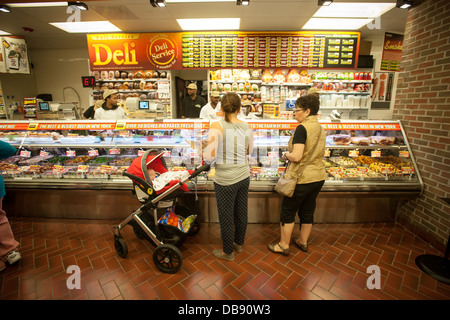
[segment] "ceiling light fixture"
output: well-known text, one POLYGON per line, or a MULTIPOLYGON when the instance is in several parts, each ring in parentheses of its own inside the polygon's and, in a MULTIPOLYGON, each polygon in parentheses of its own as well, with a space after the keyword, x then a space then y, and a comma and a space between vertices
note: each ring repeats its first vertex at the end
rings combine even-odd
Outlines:
POLYGON ((332 2, 333 4, 333 0, 318 0, 318 5, 321 6, 327 6, 331 5, 332 2))
POLYGON ((9 6, 5 5, 0 5, 0 12, 10 13, 11 12, 11 8, 9 6))
POLYGON ((164 0, 150 0, 150 4, 154 7, 166 7, 166 4, 164 0))
POLYGON ((121 32, 121 30, 112 24, 108 21, 88 21, 86 22, 69 22, 49 23, 49 24, 69 33, 84 33, 105 32, 121 32))
POLYGON ((361 28, 374 20, 370 18, 368 19, 359 19, 351 18, 353 19, 347 18, 349 19, 343 18, 310 18, 307 23, 303 26, 302 30, 357 30, 361 28))
POLYGON ((237 5, 248 6, 249 6, 249 4, 250 0, 237 0, 237 5))
POLYGON ((9 35, 10 35, 12 34, 5 31, 1 30, 0 31, 0 36, 9 35))
POLYGON ((401 9, 407 9, 412 6, 413 2, 408 0, 397 0, 396 7, 400 8, 401 9))
POLYGON ((333 3, 329 6, 324 6, 319 8, 317 12, 312 16, 315 18, 357 18, 376 18, 382 16, 382 15, 395 7, 395 3, 356 3, 352 2, 344 3, 333 3))
POLYGON ((68 6, 68 2, 32 2, 30 3, 9 3, 8 5, 11 7, 22 7, 27 8, 38 7, 53 7, 64 6, 68 6))
POLYGON ((86 11, 88 10, 88 6, 84 3, 82 2, 76 1, 74 2, 68 2, 68 6, 71 7, 75 7, 81 10, 86 11))

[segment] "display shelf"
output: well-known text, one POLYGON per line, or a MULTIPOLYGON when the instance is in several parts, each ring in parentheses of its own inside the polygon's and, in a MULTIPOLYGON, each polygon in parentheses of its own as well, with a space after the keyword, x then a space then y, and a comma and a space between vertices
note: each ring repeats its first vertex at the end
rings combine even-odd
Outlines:
MULTIPOLYGON (((30 151, 30 160, 23 158, 16 161, 12 159, 2 161, 2 171, 7 187, 14 188, 50 188, 75 189, 127 189, 130 185, 129 180, 121 177, 121 173, 142 150, 154 149, 166 152, 165 157, 169 167, 182 167, 193 169, 202 162, 201 148, 209 127, 209 121, 165 120, 161 122, 133 120, 101 122, 92 121, 60 121, 56 122, 22 121, 12 122, 0 121, 0 139, 10 143, 22 151, 30 151), (37 157, 42 150, 55 157, 69 158, 71 164, 60 164, 67 169, 68 174, 58 174, 54 166, 61 158, 42 159, 37 157), (88 165, 90 172, 77 174, 78 164, 88 165), (90 150, 98 150, 99 156, 86 157, 90 150), (67 155, 69 150, 76 151, 72 161, 67 155), (81 130, 85 131, 86 137, 76 136, 81 130), (101 168, 102 163, 110 167, 101 168), (99 157, 106 157, 100 160, 93 160, 99 157), (67 133, 75 135, 67 137, 67 133), (112 150, 118 154, 111 154, 112 150), (35 167, 29 168, 34 163, 35 167)), ((391 190, 417 193, 421 192, 423 184, 400 121, 348 121, 337 122, 320 121, 327 134, 327 142, 324 160, 328 176, 323 191, 370 191, 385 192, 391 190), (363 139, 369 145, 359 145, 363 139)), ((250 191, 272 191, 283 167, 283 162, 279 160, 280 153, 286 150, 290 138, 298 123, 290 120, 279 121, 249 120, 249 124, 254 132, 254 149, 250 159, 249 169, 251 173, 250 191)), ((198 190, 213 190, 213 175, 209 172, 199 175, 200 186, 198 190)))

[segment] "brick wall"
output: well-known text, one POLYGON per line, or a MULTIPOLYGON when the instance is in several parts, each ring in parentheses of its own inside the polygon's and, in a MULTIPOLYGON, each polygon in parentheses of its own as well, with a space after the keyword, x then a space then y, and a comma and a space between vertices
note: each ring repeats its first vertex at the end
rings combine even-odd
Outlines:
POLYGON ((407 136, 424 182, 424 194, 420 197, 403 203, 399 208, 397 217, 398 222, 410 229, 438 249, 443 251, 447 242, 450 232, 450 207, 443 202, 440 197, 450 198, 450 60, 450 0, 425 0, 419 6, 409 9, 405 32, 403 52, 393 115, 395 119, 402 120, 407 136))

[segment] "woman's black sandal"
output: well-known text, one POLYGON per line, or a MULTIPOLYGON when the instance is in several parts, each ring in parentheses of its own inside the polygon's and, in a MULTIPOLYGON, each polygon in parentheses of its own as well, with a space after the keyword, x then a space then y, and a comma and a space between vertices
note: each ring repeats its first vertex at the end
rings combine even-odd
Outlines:
POLYGON ((285 256, 288 256, 290 254, 290 250, 289 248, 285 249, 283 249, 279 243, 269 243, 267 247, 271 252, 281 254, 285 256), (275 246, 277 246, 283 251, 275 251, 275 246))
POLYGON ((308 244, 304 245, 299 242, 299 239, 295 239, 294 241, 294 245, 295 244, 299 247, 301 251, 306 252, 308 251, 308 244))

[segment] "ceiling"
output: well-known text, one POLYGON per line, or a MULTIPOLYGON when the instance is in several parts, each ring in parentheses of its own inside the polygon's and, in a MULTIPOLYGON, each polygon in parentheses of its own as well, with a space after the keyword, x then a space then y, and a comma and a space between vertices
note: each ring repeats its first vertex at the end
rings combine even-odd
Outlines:
MULTIPOLYGON (((81 21, 107 20, 125 32, 178 32, 182 31, 177 22, 176 18, 241 18, 240 31, 300 31, 302 27, 313 14, 319 9, 317 0, 251 0, 250 6, 238 6, 233 2, 211 3, 191 3, 187 4, 171 3, 164 8, 155 8, 151 6, 149 0, 113 0, 107 1, 98 0, 94 1, 84 1, 89 7, 89 11, 81 11, 81 21)), ((49 8, 13 8, 11 13, 0 13, 0 29, 15 35, 26 36, 29 49, 87 48, 86 34, 69 34, 49 24, 49 22, 66 22, 72 13, 67 13, 67 7, 53 7, 49 8), (33 31, 24 31, 24 27, 33 29, 33 31)), ((362 39, 372 41, 379 38, 382 42, 384 32, 404 33, 407 14, 407 10, 394 8, 382 16, 379 24, 380 28, 370 30, 367 26, 360 29, 362 39)), ((337 2, 364 2, 369 4, 373 2, 395 2, 395 0, 333 0, 337 2)), ((0 3, 27 2, 23 0, 0 1, 0 3)))

